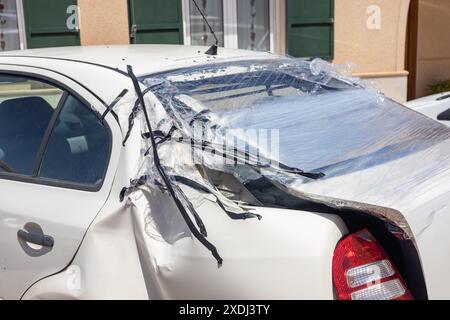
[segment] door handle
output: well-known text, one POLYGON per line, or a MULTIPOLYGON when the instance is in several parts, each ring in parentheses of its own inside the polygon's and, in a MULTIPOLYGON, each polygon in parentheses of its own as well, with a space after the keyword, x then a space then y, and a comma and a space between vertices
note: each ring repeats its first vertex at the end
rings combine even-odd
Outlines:
POLYGON ((54 241, 53 237, 47 235, 34 233, 23 230, 19 230, 17 233, 19 239, 21 239, 28 243, 30 243, 46 247, 52 248, 54 245, 54 241))

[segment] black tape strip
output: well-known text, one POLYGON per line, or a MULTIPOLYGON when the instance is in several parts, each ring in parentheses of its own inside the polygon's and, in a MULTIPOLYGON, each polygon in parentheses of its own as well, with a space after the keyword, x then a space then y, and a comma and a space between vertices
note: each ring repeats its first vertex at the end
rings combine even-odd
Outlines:
POLYGON ((216 260, 220 268, 223 262, 223 260, 219 254, 216 247, 205 238, 195 226, 182 202, 177 196, 173 188, 170 180, 164 170, 161 164, 152 129, 149 116, 145 104, 144 96, 141 90, 139 82, 134 73, 132 67, 128 64, 127 69, 129 75, 132 80, 140 105, 141 104, 144 114, 146 123, 150 134, 150 138, 152 146, 155 165, 161 177, 180 212, 187 225, 194 237, 208 249, 216 260))
POLYGON ((117 104, 128 92, 127 88, 126 90, 125 88, 115 99, 107 108, 101 117, 101 121, 103 121, 108 113, 114 108, 117 104))

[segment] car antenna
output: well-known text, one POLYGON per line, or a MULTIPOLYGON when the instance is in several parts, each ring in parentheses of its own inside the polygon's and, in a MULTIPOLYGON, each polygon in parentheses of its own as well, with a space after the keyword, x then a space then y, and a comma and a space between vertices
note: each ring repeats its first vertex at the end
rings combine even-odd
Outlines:
POLYGON ((216 56, 218 52, 218 47, 219 41, 213 29, 209 23, 205 15, 198 5, 196 1, 197 0, 192 0, 196 8, 197 8, 201 15, 204 21, 208 27, 211 33, 215 39, 215 43, 204 53, 208 55, 216 56))

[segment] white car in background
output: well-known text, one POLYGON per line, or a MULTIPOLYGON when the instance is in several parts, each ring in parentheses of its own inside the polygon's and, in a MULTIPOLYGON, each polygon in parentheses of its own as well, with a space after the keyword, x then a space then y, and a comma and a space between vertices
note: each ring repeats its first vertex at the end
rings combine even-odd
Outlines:
POLYGON ((425 115, 446 125, 450 127, 450 92, 444 93, 436 94, 407 102, 405 105, 410 108, 425 115))
POLYGON ((58 48, 2 53, 0 64, 0 299, 397 299, 450 299, 450 132, 448 128, 380 96, 377 92, 318 64, 269 54, 219 48, 218 56, 207 56, 202 46, 126 46, 58 48), (253 140, 233 128, 262 132, 275 131, 269 138, 278 143, 278 151, 256 148, 253 140), (228 140, 227 131, 236 132, 230 137, 237 145, 228 140), (202 135, 194 130, 199 123, 202 135))

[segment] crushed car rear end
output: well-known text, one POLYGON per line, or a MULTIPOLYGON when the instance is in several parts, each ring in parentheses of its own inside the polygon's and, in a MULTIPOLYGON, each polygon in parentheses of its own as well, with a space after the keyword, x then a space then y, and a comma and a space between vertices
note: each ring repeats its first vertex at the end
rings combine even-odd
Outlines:
MULTIPOLYGON (((395 103, 356 80, 340 74, 328 64, 320 60, 309 62, 292 59, 270 59, 226 62, 140 77, 142 81, 159 102, 151 106, 152 114, 166 113, 168 120, 153 123, 160 133, 158 151, 176 188, 200 230, 209 226, 199 217, 205 217, 198 210, 197 202, 214 201, 225 216, 235 223, 260 224, 265 219, 253 207, 293 210, 304 217, 306 212, 328 217, 345 224, 336 223, 343 239, 347 235, 361 245, 358 257, 348 258, 359 248, 351 247, 341 248, 336 240, 327 242, 333 249, 334 260, 326 265, 333 268, 334 296, 343 299, 424 299, 428 297, 417 240, 430 225, 425 212, 417 212, 420 196, 427 203, 437 203, 436 199, 423 198, 425 191, 435 179, 441 180, 447 169, 443 164, 448 158, 441 149, 449 137, 448 129, 395 103), (349 285, 350 272, 356 272, 360 278, 357 285, 349 285), (366 247, 357 241, 362 238, 377 245, 366 247), (420 157, 429 157, 429 163, 418 166, 420 157)), ((159 179, 151 162, 142 176, 151 184, 159 179)), ((316 232, 316 238, 327 237, 327 233, 316 232)), ((289 233, 292 224, 287 224, 282 233, 289 233)), ((207 246, 221 265, 216 252, 207 246)), ((322 272, 321 282, 330 272, 322 272)), ((318 269, 319 263, 310 265, 318 269)))

